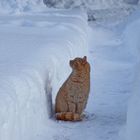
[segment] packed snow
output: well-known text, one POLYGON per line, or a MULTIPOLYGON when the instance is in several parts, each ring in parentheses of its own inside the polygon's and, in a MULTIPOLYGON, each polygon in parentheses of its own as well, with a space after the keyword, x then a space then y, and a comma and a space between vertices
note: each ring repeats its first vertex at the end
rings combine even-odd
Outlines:
POLYGON ((10 16, 0 16, 0 21, 1 25, 0 30, 0 53, 1 51, 0 60, 0 66, 1 64, 0 73, 1 77, 0 84, 0 105, 1 109, 0 114, 0 140, 13 140, 24 139, 22 140, 40 139, 40 133, 43 133, 44 128, 47 128, 49 124, 47 122, 51 114, 50 102, 52 93, 54 99, 58 89, 62 83, 66 78, 69 74, 70 70, 69 64, 69 60, 74 58, 78 56, 82 57, 87 54, 88 46, 88 36, 87 15, 79 11, 75 10, 75 12, 67 11, 68 12, 63 11, 49 12, 41 15, 33 14, 16 15, 10 16))
POLYGON ((42 0, 23 0, 25 1, 21 0, 0 0, 0 14, 3 13, 1 14, 14 13, 28 12, 32 10, 33 11, 39 11, 45 8, 45 6, 42 0))
POLYGON ((140 123, 139 119, 140 115, 140 107, 139 109, 140 104, 139 99, 140 101, 140 95, 139 90, 140 92, 140 85, 139 87, 140 81, 140 71, 139 73, 140 67, 140 45, 139 47, 140 42, 139 38, 140 34, 140 17, 139 19, 140 12, 138 11, 136 11, 129 19, 128 25, 124 31, 124 46, 128 48, 129 52, 128 52, 131 56, 131 60, 133 60, 134 64, 134 79, 132 85, 131 94, 130 99, 128 104, 127 119, 126 124, 122 129, 120 133, 121 137, 122 140, 136 140, 140 139, 140 132, 139 134, 140 127, 140 123))
MULTIPOLYGON (((87 1, 87 5, 91 7, 96 18, 96 21, 88 23, 86 12, 77 8, 69 10, 47 9, 42 0, 32 0, 20 1, 10 0, 0 1, 0 67, 0 140, 52 140, 94 140, 139 140, 140 136, 139 132, 140 126, 139 115, 140 117, 139 102, 139 80, 140 82, 139 73, 140 62, 139 55, 139 47, 140 21, 139 17, 140 13, 138 10, 128 17, 127 16, 134 11, 135 7, 122 4, 122 0, 117 1, 113 0, 101 0, 87 1), (56 121, 54 117, 53 106, 55 103, 55 97, 59 88, 69 75, 71 71, 69 64, 69 60, 78 57, 82 57, 86 55, 91 66, 91 89, 87 107, 84 113, 86 117, 80 122, 70 122, 56 121), (113 9, 108 7, 113 7, 113 9)), ((81 0, 73 1, 75 3, 70 3, 70 0, 68 0, 57 6, 64 7, 68 1, 70 7, 76 7, 80 4, 81 0)))
POLYGON ((88 9, 88 8, 91 9, 102 9, 102 8, 106 9, 112 7, 116 7, 120 6, 125 3, 124 0, 106 0, 108 1, 104 0, 43 0, 45 4, 49 7, 62 8, 72 8, 77 7, 81 7, 85 8, 84 7, 88 9))

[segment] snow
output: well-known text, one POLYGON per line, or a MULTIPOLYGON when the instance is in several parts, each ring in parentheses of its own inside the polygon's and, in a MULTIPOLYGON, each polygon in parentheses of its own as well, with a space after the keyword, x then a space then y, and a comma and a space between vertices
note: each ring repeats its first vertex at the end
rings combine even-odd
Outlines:
POLYGON ((86 15, 78 10, 75 10, 75 12, 67 11, 59 11, 55 12, 47 11, 47 13, 38 15, 33 13, 34 14, 14 15, 0 16, 0 53, 1 51, 0 60, 0 66, 1 64, 0 73, 0 118, 0 140, 15 140, 22 139, 20 140, 42 139, 42 136, 49 134, 46 131, 49 125, 49 118, 51 114, 51 94, 54 102, 55 96, 60 86, 69 74, 71 70, 69 64, 69 60, 74 58, 78 56, 82 57, 87 54, 88 46, 88 32, 87 19, 86 15))
POLYGON ((105 19, 105 20, 110 19, 114 20, 115 18, 119 18, 118 21, 124 17, 125 17, 130 14, 130 12, 134 9, 134 5, 132 5, 127 3, 126 4, 124 0, 91 0, 43 0, 47 7, 48 8, 66 9, 71 9, 79 7, 79 8, 84 10, 86 11, 88 15, 88 19, 89 21, 93 21, 97 20, 97 21, 105 19))
POLYGON ((132 4, 138 4, 139 0, 123 0, 127 3, 132 4))
MULTIPOLYGON (((0 130, 0 140, 32 140, 30 139, 39 140, 86 140, 84 139, 93 140, 136 140, 140 139, 139 132, 139 121, 140 112, 139 107, 139 50, 139 26, 140 22, 139 17, 139 12, 137 11, 129 17, 123 18, 133 11, 134 7, 123 5, 121 1, 109 0, 87 1, 96 17, 96 21, 87 23, 87 17, 84 11, 77 9, 67 10, 45 9, 41 0, 32 0, 20 1, 8 0, 6 1, 0 1, 0 54, 0 130), (69 60, 78 56, 80 57, 87 56, 91 66, 91 89, 87 107, 85 111, 85 117, 83 121, 75 123, 71 122, 55 121, 53 114, 53 107, 56 95, 59 88, 69 75, 71 71, 69 64, 69 60)), ((78 4, 82 1, 73 1, 78 4)), ((60 6, 64 6, 62 2, 60 6)), ((70 2, 68 0, 64 2, 70 2)))
POLYGON ((44 0, 44 2, 48 7, 63 8, 68 8, 81 7, 85 7, 91 9, 100 9, 104 8, 105 9, 109 8, 113 6, 114 7, 119 6, 123 4, 123 0, 117 0, 119 1, 111 0, 106 0, 108 1, 104 0, 44 0))
POLYGON ((39 11, 45 9, 45 4, 44 6, 43 0, 23 0, 25 1, 21 0, 0 0, 0 13, 4 14, 11 13, 18 13, 32 11, 39 11))
POLYGON ((93 125, 92 123, 93 131, 90 133, 95 132, 96 136, 95 139, 93 136, 93 139, 102 140, 118 140, 118 134, 120 130, 120 129, 124 123, 126 118, 127 106, 128 99, 130 95, 130 91, 132 87, 131 85, 133 81, 133 63, 134 62, 130 61, 131 57, 127 52, 127 48, 123 48, 123 40, 119 34, 115 32, 113 31, 115 30, 104 28, 106 27, 94 26, 92 24, 93 32, 93 43, 91 43, 95 45, 90 48, 91 64, 93 67, 92 79, 91 84, 93 85, 91 91, 92 95, 89 99, 89 105, 87 109, 89 109, 88 113, 89 112, 95 114, 95 118, 93 120, 93 125))
POLYGON ((126 124, 122 131, 121 132, 121 137, 126 140, 136 140, 140 139, 140 132, 139 134, 140 127, 140 123, 139 119, 140 115, 140 110, 139 108, 140 104, 139 99, 140 101, 140 96, 139 92, 140 90, 139 86, 140 80, 140 71, 139 73, 140 65, 140 56, 139 58, 140 49, 139 45, 140 43, 139 39, 140 33, 140 17, 139 19, 140 12, 138 11, 136 11, 131 17, 131 22, 129 22, 124 32, 124 45, 129 48, 129 53, 134 62, 134 69, 135 67, 134 74, 133 87, 131 90, 131 97, 128 105, 127 118, 126 124))

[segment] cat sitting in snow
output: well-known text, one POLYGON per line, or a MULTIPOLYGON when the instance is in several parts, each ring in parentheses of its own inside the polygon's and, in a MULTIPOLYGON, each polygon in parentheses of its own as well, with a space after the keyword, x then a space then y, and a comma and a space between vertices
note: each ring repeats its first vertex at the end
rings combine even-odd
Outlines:
POLYGON ((74 60, 70 60, 70 65, 72 69, 72 72, 68 78, 64 83, 61 88, 60 88, 56 97, 55 111, 57 120, 70 121, 77 121, 82 120, 82 116, 81 118, 82 113, 86 106, 90 88, 90 66, 87 60, 86 56, 83 57, 85 58, 75 58, 74 60))

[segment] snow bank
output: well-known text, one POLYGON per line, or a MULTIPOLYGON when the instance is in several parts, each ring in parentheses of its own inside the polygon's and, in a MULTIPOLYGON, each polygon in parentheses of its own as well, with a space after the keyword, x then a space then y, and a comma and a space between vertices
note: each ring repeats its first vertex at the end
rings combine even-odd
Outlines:
POLYGON ((131 4, 138 4, 139 0, 124 0, 126 3, 131 4))
POLYGON ((46 5, 48 8, 63 9, 71 9, 79 7, 87 12, 88 16, 88 20, 91 21, 105 20, 113 19, 113 18, 119 21, 125 17, 130 14, 130 12, 134 10, 134 8, 133 6, 129 4, 124 2, 124 0, 43 0, 46 5))
POLYGON ((62 8, 69 8, 82 7, 82 8, 86 7, 88 9, 103 9, 110 8, 122 5, 123 1, 124 0, 117 0, 119 1, 113 0, 43 0, 45 4, 49 7, 62 8))
POLYGON ((0 14, 3 13, 19 13, 23 12, 34 11, 39 10, 37 11, 42 11, 47 8, 46 7, 47 5, 47 7, 51 8, 50 7, 62 9, 74 8, 81 7, 82 9, 86 9, 90 14, 91 10, 104 9, 112 9, 116 8, 123 7, 124 3, 124 0, 90 0, 0 0, 0 14), (46 5, 45 7, 45 3, 46 5))
POLYGON ((124 135, 122 139, 131 140, 139 140, 140 138, 140 132, 139 134, 140 126, 140 107, 139 109, 140 103, 140 54, 140 39, 139 41, 140 33, 140 19, 138 15, 140 15, 140 12, 136 12, 136 14, 132 16, 131 21, 133 18, 133 22, 129 23, 125 31, 125 44, 129 51, 129 55, 130 54, 132 58, 135 63, 135 72, 134 70, 135 76, 134 83, 132 91, 132 96, 129 102, 128 107, 127 118, 127 122, 125 128, 125 130, 120 133, 124 133, 121 135, 124 135))
POLYGON ((71 69, 69 65, 69 60, 79 56, 82 57, 87 54, 88 31, 87 18, 85 14, 78 10, 72 11, 64 11, 48 11, 47 13, 43 14, 15 16, 0 16, 0 62, 0 131, 0 140, 46 140, 46 137, 42 137, 47 135, 47 128, 49 125, 49 118, 51 114, 51 103, 50 101, 52 96, 54 104, 54 99, 60 86, 71 72, 71 69))
POLYGON ((12 12, 16 13, 15 12, 17 13, 22 12, 26 12, 31 10, 35 11, 33 10, 43 10, 41 9, 45 8, 45 6, 43 2, 43 0, 0 0, 0 13, 14 13, 12 12))

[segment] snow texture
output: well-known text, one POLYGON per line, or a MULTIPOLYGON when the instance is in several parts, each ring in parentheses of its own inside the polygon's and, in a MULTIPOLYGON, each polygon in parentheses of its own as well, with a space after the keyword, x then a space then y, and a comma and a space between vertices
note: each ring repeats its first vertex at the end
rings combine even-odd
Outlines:
MULTIPOLYGON (((0 14, 7 13, 15 13, 17 14, 25 12, 34 11, 42 11, 46 9, 46 5, 49 8, 67 9, 71 9, 79 7, 82 9, 86 10, 88 13, 88 14, 93 16, 95 12, 91 11, 93 10, 106 9, 114 9, 122 7, 126 6, 125 5, 124 0, 89 0, 23 0, 0 0, 0 14)), ((133 0, 128 0, 131 1, 133 0)))
MULTIPOLYGON (((0 16, 0 53, 1 51, 0 60, 0 120, 0 140, 39 140, 43 139, 42 136, 50 134, 45 131, 49 126, 49 118, 52 114, 51 103, 51 97, 54 104, 54 99, 60 86, 66 78, 67 78, 71 71, 69 64, 69 60, 79 56, 80 57, 87 56, 88 44, 88 35, 87 16, 79 10, 66 12, 64 11, 48 11, 44 14, 26 14, 18 16, 17 15, 9 16, 0 16)), ((51 135, 47 136, 50 137, 51 135)))
POLYGON ((124 0, 126 3, 131 4, 138 4, 139 0, 124 0))
POLYGON ((131 97, 128 105, 127 120, 126 125, 122 131, 121 130, 121 134, 122 140, 139 140, 140 138, 140 131, 139 133, 140 127, 140 119, 139 121, 140 115, 140 107, 139 109, 140 103, 140 66, 140 42, 139 38, 140 34, 140 20, 139 15, 140 17, 140 12, 138 11, 136 11, 131 17, 126 28, 124 32, 124 44, 127 48, 128 46, 129 53, 131 56, 131 58, 134 62, 134 69, 135 67, 134 76, 133 87, 131 91, 131 97))
MULTIPOLYGON (((89 21, 93 21, 98 20, 101 16, 106 19, 109 18, 113 17, 115 18, 119 15, 123 16, 124 15, 129 15, 130 11, 132 5, 129 4, 123 0, 91 0, 44 0, 44 2, 48 8, 65 9, 70 9, 77 8, 77 7, 81 8, 81 9, 86 11, 88 15, 88 19, 89 21), (103 15, 105 16, 102 16, 103 15)), ((121 19, 122 17, 119 16, 121 19)))
POLYGON ((27 12, 32 10, 33 11, 37 11, 37 10, 39 11, 45 8, 45 6, 43 2, 43 0, 0 0, 0 13, 14 13, 27 12))
MULTIPOLYGON (((104 0, 86 1, 96 15, 96 21, 89 23, 93 29, 88 26, 86 14, 77 9, 69 10, 44 9, 43 1, 37 0, 28 0, 24 1, 18 0, 9 0, 1 1, 0 2, 0 59, 0 140, 69 140, 86 140, 136 140, 140 140, 139 130, 140 123, 139 119, 140 115, 139 104, 139 84, 140 80, 139 70, 140 66, 139 51, 139 39, 140 33, 139 29, 140 25, 139 12, 133 13, 130 19, 123 18, 131 11, 129 7, 123 7, 121 1, 109 0, 104 0), (91 65, 91 89, 87 107, 85 111, 85 117, 83 121, 78 123, 56 121, 53 117, 53 106, 55 97, 59 88, 69 75, 71 71, 69 64, 69 60, 78 56, 82 57, 86 54, 91 65), (10 15, 1 14, 3 13, 19 13, 10 15), (109 13, 110 16, 105 16, 109 13), (107 9, 111 7, 114 9, 107 9), (36 12, 40 10, 43 12, 36 12), (120 132, 122 127, 124 129, 120 132), (112 13, 116 15, 114 17, 112 13), (127 118, 127 123, 125 123, 127 118)), ((56 0, 51 2, 58 2, 60 7, 71 8, 81 5, 81 1, 72 1, 75 3, 69 3, 69 0, 60 2, 56 0), (70 7, 67 7, 65 2, 68 2, 70 7)))
POLYGON ((105 8, 103 9, 109 8, 113 6, 114 7, 122 5, 123 1, 124 0, 117 0, 119 1, 113 0, 44 0, 44 2, 48 7, 63 8, 71 8, 80 7, 90 9, 98 9, 96 8, 100 9, 105 8))

